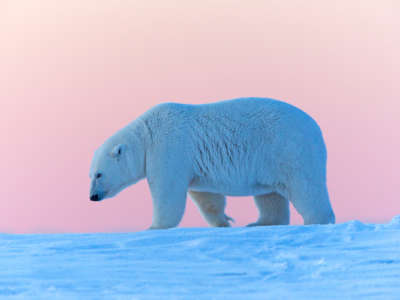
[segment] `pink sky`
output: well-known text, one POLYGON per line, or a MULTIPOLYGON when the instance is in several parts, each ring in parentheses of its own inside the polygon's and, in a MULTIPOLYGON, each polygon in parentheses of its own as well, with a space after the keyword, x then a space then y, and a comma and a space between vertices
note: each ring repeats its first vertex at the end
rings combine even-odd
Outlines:
MULTIPOLYGON (((400 3, 392 0, 372 1, 302 1, 298 0, 238 1, 233 0, 183 1, 37 0, 6 0, 0 2, 0 163, 1 167, 0 232, 65 232, 132 231, 147 228, 151 222, 151 198, 145 181, 129 188, 115 198, 98 203, 89 202, 89 168, 93 152, 106 138, 155 104, 167 101, 190 103, 203 103, 244 96, 270 97, 287 101, 303 109, 315 118, 323 130, 328 150, 328 187, 338 223, 356 219, 368 222, 385 222, 400 213, 399 183, 400 155, 400 3)), ((257 220, 257 212, 251 198, 229 198, 227 211, 240 226, 257 220)), ((181 226, 207 226, 190 200, 181 226)), ((301 218, 293 212, 292 223, 301 224, 301 218)))

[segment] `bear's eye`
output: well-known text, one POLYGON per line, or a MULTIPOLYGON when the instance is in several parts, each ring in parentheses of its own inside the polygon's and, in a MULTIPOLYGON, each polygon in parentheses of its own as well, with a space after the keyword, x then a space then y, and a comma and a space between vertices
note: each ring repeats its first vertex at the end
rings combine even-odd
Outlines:
POLYGON ((102 177, 102 174, 100 173, 96 173, 95 176, 96 180, 97 179, 102 177))

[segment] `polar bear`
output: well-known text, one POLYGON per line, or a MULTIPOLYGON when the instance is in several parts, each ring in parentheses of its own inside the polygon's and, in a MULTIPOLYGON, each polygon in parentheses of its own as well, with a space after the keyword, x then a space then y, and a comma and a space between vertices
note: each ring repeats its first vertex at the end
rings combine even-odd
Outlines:
POLYGON ((147 178, 153 201, 153 219, 150 229, 172 228, 178 225, 184 213, 187 195, 191 197, 209 225, 221 227, 230 226, 231 218, 224 214, 226 196, 253 196, 259 212, 259 219, 249 226, 278 225, 289 225, 289 200, 303 218, 305 224, 324 224, 336 222, 330 203, 326 183, 326 149, 320 128, 312 118, 300 109, 282 101, 266 98, 240 98, 206 104, 194 105, 175 103, 163 103, 152 108, 110 137, 95 151, 90 170, 91 185, 90 200, 98 201, 115 196, 122 190, 142 179, 147 178))

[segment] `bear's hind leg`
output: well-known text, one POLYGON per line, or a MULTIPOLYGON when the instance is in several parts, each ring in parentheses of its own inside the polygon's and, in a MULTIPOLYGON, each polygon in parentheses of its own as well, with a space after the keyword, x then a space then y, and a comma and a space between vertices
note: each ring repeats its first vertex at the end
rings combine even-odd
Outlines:
POLYGON ((307 181, 301 182, 301 181, 292 189, 290 200, 295 208, 303 218, 304 222, 304 225, 317 224, 335 224, 335 216, 330 203, 329 198, 328 192, 325 184, 313 184, 307 181))
POLYGON ((259 217, 257 222, 246 225, 248 226, 256 226, 279 225, 288 225, 290 217, 289 204, 288 200, 284 198, 284 197, 277 193, 268 193, 270 194, 259 195, 254 197, 255 202, 257 207, 259 211, 259 217))
POLYGON ((229 221, 233 221, 233 219, 225 215, 224 211, 225 209, 225 196, 223 195, 213 193, 205 192, 189 191, 189 194, 200 211, 202 215, 209 225, 215 227, 229 227, 230 225, 229 221))

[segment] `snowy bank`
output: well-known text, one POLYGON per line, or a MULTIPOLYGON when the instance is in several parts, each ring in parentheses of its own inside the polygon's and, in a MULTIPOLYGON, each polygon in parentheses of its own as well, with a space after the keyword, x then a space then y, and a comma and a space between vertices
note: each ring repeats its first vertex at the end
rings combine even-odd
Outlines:
POLYGON ((334 225, 290 226, 230 228, 183 228, 116 234, 0 235, 0 299, 199 299, 396 299, 400 299, 400 215, 387 224, 366 224, 356 221, 334 225))

